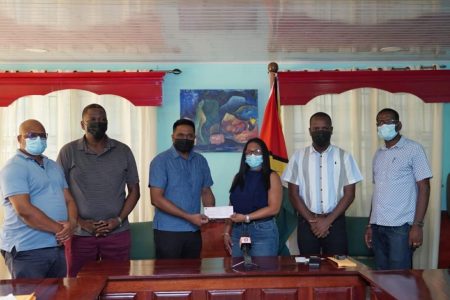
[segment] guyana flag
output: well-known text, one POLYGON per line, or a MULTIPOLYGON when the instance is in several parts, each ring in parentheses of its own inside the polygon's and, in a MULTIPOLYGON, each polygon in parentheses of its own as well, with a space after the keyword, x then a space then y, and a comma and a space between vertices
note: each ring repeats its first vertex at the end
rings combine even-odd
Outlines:
POLYGON ((279 114, 279 104, 277 94, 277 82, 275 78, 265 110, 264 116, 261 128, 260 138, 265 142, 270 152, 270 162, 271 168, 281 176, 288 162, 288 157, 279 114))
MULTIPOLYGON (((288 157, 284 137, 280 120, 278 95, 276 78, 275 78, 265 110, 263 121, 261 129, 260 137, 266 144, 270 153, 270 160, 271 168, 281 176, 281 175, 288 163, 288 157)), ((276 220, 279 232, 279 255, 290 255, 289 249, 287 248, 286 243, 288 239, 296 227, 297 225, 297 217, 288 197, 288 192, 286 188, 283 188, 283 194, 282 205, 279 213, 276 218, 276 220)))

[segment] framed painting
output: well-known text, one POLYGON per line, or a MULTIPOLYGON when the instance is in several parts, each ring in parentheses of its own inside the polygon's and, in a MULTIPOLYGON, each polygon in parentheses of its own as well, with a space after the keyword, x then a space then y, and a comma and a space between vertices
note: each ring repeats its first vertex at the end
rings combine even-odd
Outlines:
POLYGON ((230 89, 220 90, 183 90, 180 91, 180 114, 181 118, 188 118, 195 122, 196 130, 196 150, 204 152, 227 152, 242 151, 244 145, 250 139, 258 136, 258 120, 257 89, 239 90, 230 89))

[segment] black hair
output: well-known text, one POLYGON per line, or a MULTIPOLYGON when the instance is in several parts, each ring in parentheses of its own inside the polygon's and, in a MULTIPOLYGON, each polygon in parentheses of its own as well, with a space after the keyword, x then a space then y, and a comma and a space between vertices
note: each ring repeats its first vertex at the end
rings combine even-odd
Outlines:
POLYGON ((272 172, 270 165, 270 156, 269 151, 264 141, 259 138, 253 138, 248 140, 243 149, 242 154, 239 171, 234 177, 229 193, 233 192, 238 185, 242 189, 245 184, 245 173, 251 168, 245 163, 246 156, 245 151, 246 153, 247 148, 250 143, 256 143, 261 147, 263 159, 262 167, 263 181, 264 186, 268 191, 270 188, 270 176, 272 172))
POLYGON ((192 127, 195 134, 195 125, 193 121, 188 119, 183 118, 174 122, 173 127, 173 132, 175 132, 176 128, 181 125, 187 125, 192 127))
POLYGON ((386 108, 382 109, 382 110, 378 112, 377 117, 381 114, 384 113, 388 113, 392 116, 394 120, 399 121, 400 119, 398 112, 393 109, 389 108, 386 108))
POLYGON ((102 109, 106 116, 106 110, 100 105, 96 103, 93 103, 88 105, 83 109, 82 114, 82 118, 86 115, 89 109, 102 109))
POLYGON ((310 125, 313 118, 318 118, 327 120, 328 124, 329 122, 330 127, 332 127, 332 122, 331 118, 327 113, 323 112, 318 112, 314 114, 310 117, 310 125))

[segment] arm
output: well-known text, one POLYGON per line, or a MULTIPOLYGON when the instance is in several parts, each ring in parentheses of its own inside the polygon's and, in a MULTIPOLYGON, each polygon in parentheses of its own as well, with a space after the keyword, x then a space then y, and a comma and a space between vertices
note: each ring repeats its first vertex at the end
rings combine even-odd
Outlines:
POLYGON ((371 206, 369 216, 369 224, 367 224, 365 234, 365 241, 366 245, 368 248, 372 248, 372 229, 370 223, 371 214, 372 210, 372 204, 371 206))
MULTIPOLYGON (((138 182, 134 184, 127 184, 128 194, 125 200, 121 211, 118 216, 121 220, 125 220, 134 208, 136 205, 140 197, 140 187, 138 182)), ((104 235, 112 231, 116 228, 121 225, 121 224, 117 217, 116 217, 103 221, 97 222, 96 234, 104 235)))
POLYGON ((19 215, 23 222, 34 229, 47 232, 56 233, 63 229, 63 225, 51 219, 43 212, 38 208, 30 203, 29 194, 18 194, 20 195, 15 195, 8 198, 17 214, 19 215))
POLYGON ((226 219, 225 222, 223 237, 224 237, 224 245, 227 252, 231 255, 232 253, 232 245, 233 245, 230 234, 231 234, 231 231, 232 223, 230 219, 226 219))
POLYGON ((136 184, 127 184, 128 194, 126 198, 122 209, 119 215, 121 219, 121 220, 125 220, 135 207, 140 197, 140 187, 139 183, 134 183, 136 184))
POLYGON ((203 188, 201 194, 202 203, 204 207, 210 207, 215 206, 215 197, 210 187, 205 187, 207 188, 203 188))
POLYGON ((314 219, 314 215, 311 212, 306 206, 304 201, 301 196, 300 198, 299 191, 299 186, 295 184, 291 183, 288 183, 288 187, 289 199, 292 205, 300 215, 304 218, 309 222, 310 222, 314 219))
POLYGON ((414 247, 418 247, 422 244, 423 240, 423 222, 428 205, 430 194, 430 183, 429 178, 427 178, 417 182, 418 190, 418 194, 414 219, 414 223, 411 227, 409 235, 409 244, 414 247))
MULTIPOLYGON (((272 172, 270 176, 270 188, 268 191, 268 206, 259 209, 249 214, 250 220, 256 220, 274 216, 279 212, 281 206, 282 198, 282 188, 281 181, 278 174, 276 172, 272 172)), ((241 214, 233 214, 230 219, 234 222, 245 222, 245 215, 241 214)))
POLYGON ((72 236, 75 229, 77 225, 77 215, 78 217, 77 207, 75 203, 74 199, 69 190, 69 189, 65 188, 64 191, 64 196, 66 204, 68 215, 68 221, 64 222, 58 222, 63 225, 63 229, 60 231, 56 233, 56 236, 57 240, 63 243, 68 240, 72 236))
POLYGON ((337 205, 334 209, 327 217, 323 218, 316 218, 316 223, 314 227, 313 233, 318 237, 325 237, 328 233, 329 228, 334 221, 347 210, 347 209, 353 201, 355 197, 355 183, 344 186, 343 191, 344 192, 343 196, 340 200, 337 205))
POLYGON ((154 187, 150 187, 150 193, 151 201, 152 205, 165 212, 172 215, 186 220, 189 222, 199 226, 208 222, 207 218, 206 218, 200 214, 190 214, 181 209, 175 205, 170 201, 164 197, 164 190, 160 188, 154 187))

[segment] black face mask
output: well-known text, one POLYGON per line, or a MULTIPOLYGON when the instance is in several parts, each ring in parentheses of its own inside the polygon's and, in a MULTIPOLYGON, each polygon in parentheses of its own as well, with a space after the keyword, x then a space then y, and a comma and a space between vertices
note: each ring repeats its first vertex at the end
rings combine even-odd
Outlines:
POLYGON ((324 130, 321 130, 317 131, 311 132, 313 143, 319 147, 323 147, 327 146, 330 142, 331 136, 331 131, 324 130))
POLYGON ((175 149, 178 151, 182 153, 188 153, 193 149, 194 145, 194 140, 186 139, 175 139, 174 144, 175 149))
POLYGON ((107 131, 107 122, 91 122, 87 123, 87 132, 88 132, 93 135, 96 140, 100 140, 101 139, 105 136, 105 132, 107 131))

